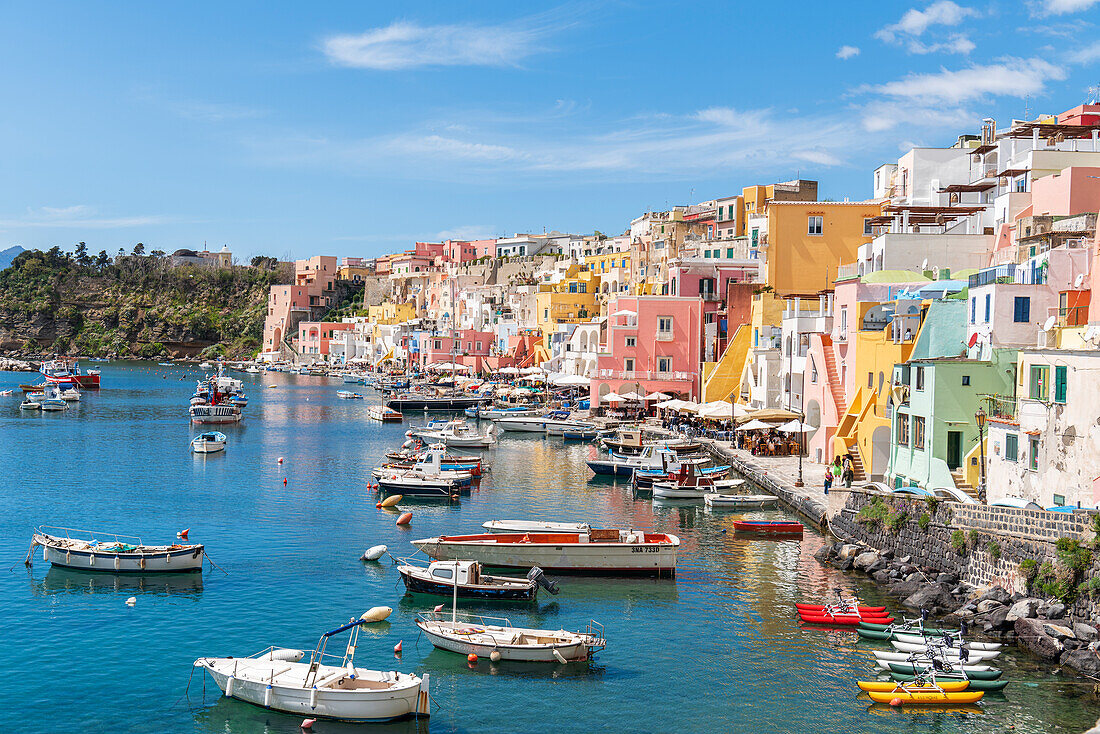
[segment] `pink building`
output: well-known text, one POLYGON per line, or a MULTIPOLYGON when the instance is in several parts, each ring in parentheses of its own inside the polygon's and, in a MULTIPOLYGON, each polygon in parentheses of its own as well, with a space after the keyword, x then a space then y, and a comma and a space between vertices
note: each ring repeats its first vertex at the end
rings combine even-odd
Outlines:
POLYGON ((703 315, 703 361, 713 362, 721 358, 727 342, 728 321, 726 310, 726 297, 732 285, 756 282, 759 263, 746 261, 736 263, 729 261, 722 262, 716 259, 692 258, 669 262, 669 294, 689 298, 701 298, 703 315))
POLYGON ((468 365, 473 373, 485 372, 487 359, 494 344, 496 336, 494 332, 485 332, 466 329, 456 331, 453 337, 450 332, 434 336, 428 335, 420 337, 419 363, 422 370, 433 363, 447 363, 452 362, 468 365))
POLYGON ((1041 177, 1032 182, 1031 210, 1027 215, 1038 216, 1067 216, 1085 213, 1095 213, 1100 207, 1100 168, 1090 167, 1069 167, 1056 174, 1041 177))
POLYGON ((350 323, 322 322, 311 322, 301 322, 298 327, 298 350, 301 355, 314 358, 325 357, 329 354, 329 348, 333 333, 353 329, 356 324, 350 323))
POLYGON ((699 297, 653 296, 621 296, 608 303, 608 318, 603 333, 605 344, 601 346, 597 362, 597 373, 591 385, 592 406, 596 408, 601 396, 611 393, 637 392, 643 395, 655 392, 662 392, 684 398, 696 398, 700 393, 700 366, 702 351, 703 299, 699 297))
POLYGON ((337 272, 337 258, 329 256, 316 256, 308 259, 296 261, 294 284, 272 286, 269 292, 268 307, 265 319, 262 353, 270 359, 276 359, 282 356, 284 338, 288 336, 293 339, 298 332, 298 324, 304 320, 319 319, 331 305, 333 286, 337 272))

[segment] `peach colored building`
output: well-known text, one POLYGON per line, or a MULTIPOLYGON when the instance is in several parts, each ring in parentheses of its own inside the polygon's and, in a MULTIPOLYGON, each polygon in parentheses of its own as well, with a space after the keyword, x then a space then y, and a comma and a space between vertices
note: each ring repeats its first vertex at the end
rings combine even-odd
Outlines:
POLYGON ((659 391, 683 398, 697 398, 700 393, 700 370, 702 353, 703 299, 699 297, 649 296, 621 296, 609 302, 607 320, 602 334, 604 341, 598 357, 596 375, 591 384, 592 407, 608 407, 599 400, 608 393, 636 392, 643 395, 659 391))
POLYGON ((298 326, 298 351, 304 358, 313 359, 327 357, 332 337, 335 332, 355 329, 355 323, 325 322, 301 322, 298 326))
POLYGON ((279 285, 270 287, 261 356, 270 360, 285 358, 284 341, 288 336, 292 341, 298 333, 298 325, 303 321, 320 319, 331 305, 338 268, 338 258, 330 256, 316 256, 308 259, 296 261, 294 283, 290 285, 279 285))

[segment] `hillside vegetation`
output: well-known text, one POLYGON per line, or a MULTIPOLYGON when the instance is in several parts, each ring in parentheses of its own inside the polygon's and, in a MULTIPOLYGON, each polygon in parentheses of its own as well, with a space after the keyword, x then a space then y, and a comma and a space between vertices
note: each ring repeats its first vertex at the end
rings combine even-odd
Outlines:
POLYGON ((98 257, 89 255, 81 244, 73 255, 59 250, 21 252, 0 275, 0 349, 33 353, 50 352, 96 356, 213 356, 219 354, 235 357, 254 355, 260 347, 269 286, 290 281, 293 274, 270 258, 255 258, 256 267, 205 268, 190 265, 172 266, 164 253, 145 254, 141 245, 134 248, 134 254, 110 258, 102 251, 98 257))

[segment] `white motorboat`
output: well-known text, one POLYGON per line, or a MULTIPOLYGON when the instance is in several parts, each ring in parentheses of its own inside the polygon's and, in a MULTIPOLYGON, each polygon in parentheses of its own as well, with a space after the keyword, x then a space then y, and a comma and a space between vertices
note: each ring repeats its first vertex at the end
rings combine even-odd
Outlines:
POLYGON ((716 508, 743 509, 757 509, 776 505, 778 501, 777 497, 769 495, 742 495, 709 493, 703 498, 707 507, 716 508))
POLYGON ((433 441, 442 441, 446 446, 483 448, 487 448, 495 443, 495 439, 492 434, 493 430, 491 425, 486 434, 480 433, 464 420, 447 421, 442 428, 437 431, 422 431, 417 434, 421 437, 433 441))
POLYGON ((517 432, 525 432, 546 433, 546 420, 542 415, 527 415, 502 417, 495 420, 494 424, 499 427, 502 431, 517 432))
POLYGON ((258 374, 262 371, 253 364, 244 370, 246 373, 253 374, 258 374))
POLYGON ((415 565, 408 559, 403 559, 398 569, 408 592, 451 596, 457 593, 457 597, 494 601, 513 601, 532 602, 536 600, 538 587, 542 586, 553 594, 559 593, 556 584, 546 579, 541 569, 532 569, 526 578, 487 575, 479 563, 472 561, 433 561, 425 566, 415 565), (456 582, 459 588, 453 590, 456 582))
POLYGON ((68 403, 59 397, 55 397, 43 396, 39 401, 41 411, 63 411, 68 409, 68 403))
POLYGON ((482 527, 489 533, 556 533, 560 532, 573 533, 589 532, 591 528, 589 524, 585 523, 541 521, 507 520, 494 520, 483 523, 482 527))
POLYGON ((20 405, 20 410, 25 411, 31 411, 40 410, 42 406, 41 403, 30 398, 26 398, 20 405))
POLYGON ((545 423, 545 429, 547 434, 561 436, 567 431, 572 431, 579 432, 596 430, 596 424, 590 422, 570 419, 548 419, 545 423))
POLYGON ((590 620, 584 632, 576 632, 515 627, 506 619, 476 615, 458 614, 452 611, 450 615, 434 612, 420 613, 415 622, 435 647, 466 655, 488 656, 495 652, 499 654, 501 660, 535 662, 562 663, 587 661, 606 646, 602 625, 590 620))
POLYGON ((58 386, 56 398, 57 397, 67 402, 78 402, 81 398, 80 392, 75 385, 70 385, 68 386, 58 386))
POLYGON ((356 399, 360 400, 364 399, 364 395, 360 393, 353 392, 344 390, 337 391, 337 396, 342 399, 356 399))
POLYGON ((222 451, 226 448, 227 439, 226 435, 220 432, 210 431, 197 435, 191 442, 191 448, 194 453, 213 453, 222 451))
POLYGON ((538 411, 537 408, 519 407, 495 407, 489 408, 481 407, 477 412, 479 418, 491 420, 498 420, 504 418, 522 417, 536 415, 538 411))
POLYGON ((218 404, 201 404, 191 405, 189 409, 191 421, 198 424, 221 424, 239 422, 242 416, 241 406, 231 403, 220 403, 218 404))
POLYGON ((570 573, 589 573, 610 575, 635 574, 674 576, 680 540, 675 534, 649 533, 639 530, 591 529, 580 533, 506 533, 432 537, 411 542, 430 557, 439 560, 476 560, 488 567, 527 569, 535 565, 549 572, 570 573))
POLYGON ((209 362, 207 361, 203 361, 205 362, 202 362, 198 365, 200 369, 207 370, 211 369, 213 365, 209 362))
POLYGON ((701 468, 696 462, 690 461, 681 462, 679 469, 669 481, 652 481, 652 492, 654 499, 702 499, 709 493, 721 493, 725 490, 730 490, 744 483, 742 479, 715 479, 701 472, 701 468))
POLYGON ((43 559, 54 565, 77 569, 110 572, 150 573, 161 572, 200 572, 204 559, 204 546, 192 544, 146 545, 138 537, 44 526, 36 529, 32 537, 31 551, 38 546, 43 547, 43 559))
POLYGON ((372 469, 372 476, 378 479, 395 479, 399 476, 410 476, 437 481, 441 480, 451 485, 466 485, 471 483, 473 479, 473 471, 446 469, 441 464, 446 451, 444 444, 433 444, 410 468, 405 464, 396 466, 387 464, 372 469))
POLYGON ((419 677, 413 674, 354 667, 353 660, 360 627, 367 624, 367 620, 360 618, 322 635, 308 662, 301 662, 306 654, 300 650, 269 647, 249 657, 206 657, 195 660, 193 666, 206 670, 224 695, 273 710, 303 716, 354 722, 372 722, 430 715, 429 676, 419 677), (328 638, 352 629, 343 658, 325 653, 328 638))
POLYGON ((371 405, 368 409, 368 417, 379 422, 400 422, 403 417, 401 413, 383 404, 371 405))

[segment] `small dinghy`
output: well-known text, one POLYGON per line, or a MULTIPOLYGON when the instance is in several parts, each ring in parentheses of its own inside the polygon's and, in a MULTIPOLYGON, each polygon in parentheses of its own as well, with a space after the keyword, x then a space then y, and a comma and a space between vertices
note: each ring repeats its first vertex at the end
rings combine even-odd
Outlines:
POLYGON ((25 411, 31 411, 40 410, 42 406, 40 402, 29 398, 28 398, 20 403, 20 410, 25 411))
POLYGON ((138 537, 44 526, 37 529, 32 537, 31 551, 38 546, 43 547, 43 559, 56 566, 92 571, 121 573, 200 572, 204 561, 204 545, 177 544, 156 546, 146 545, 138 537))
POLYGON ((227 436, 221 432, 211 431, 197 435, 191 442, 191 448, 194 453, 216 453, 224 450, 227 443, 227 436))
POLYGON ((457 597, 484 600, 534 602, 540 585, 552 594, 558 594, 558 586, 546 579, 542 570, 536 567, 531 569, 526 578, 492 576, 484 573, 481 564, 474 561, 432 561, 425 567, 414 565, 405 558, 398 569, 408 592, 452 596, 457 584, 457 597))
POLYGON ((733 524, 736 531, 743 532, 776 535, 803 535, 804 527, 801 523, 790 521, 763 521, 735 520, 733 524))
POLYGON ((359 393, 348 391, 342 390, 337 391, 337 396, 342 399, 347 399, 360 400, 364 399, 364 395, 359 393))
POLYGON ((544 521, 505 520, 486 521, 482 526, 486 532, 498 534, 507 533, 588 533, 591 528, 589 524, 583 523, 544 521))
POLYGON ((739 495, 714 493, 705 495, 704 500, 707 507, 727 509, 757 509, 777 505, 778 497, 767 495, 739 495))
POLYGON ((290 714, 352 722, 375 722, 430 715, 429 677, 393 671, 381 671, 355 667, 353 660, 360 628, 372 622, 365 616, 322 635, 307 662, 302 662, 304 651, 269 647, 249 657, 205 657, 195 660, 194 667, 205 669, 225 695, 265 708, 290 714), (325 649, 329 637, 352 630, 344 656, 326 654, 325 649))
POLYGON ((427 612, 418 615, 416 623, 435 647, 466 655, 490 656, 494 652, 498 653, 501 660, 532 662, 563 663, 588 661, 606 645, 602 626, 590 620, 584 632, 575 632, 514 627, 508 619, 451 613, 450 620, 440 613, 427 612))

